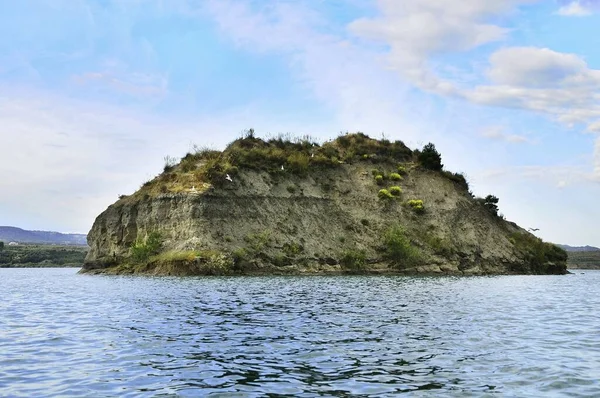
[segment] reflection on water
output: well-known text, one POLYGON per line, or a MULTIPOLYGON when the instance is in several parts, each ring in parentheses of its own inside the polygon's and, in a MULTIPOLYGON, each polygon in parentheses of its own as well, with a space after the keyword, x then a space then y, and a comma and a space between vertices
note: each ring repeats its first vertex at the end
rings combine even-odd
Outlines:
POLYGON ((277 396, 384 396, 421 390, 418 395, 475 396, 497 395, 536 396, 545 395, 600 396, 600 345, 596 342, 600 325, 596 312, 600 302, 600 272, 564 276, 532 277, 417 278, 407 277, 307 277, 179 278, 109 277, 75 275, 76 270, 54 269, 4 270, 0 271, 0 396, 277 396))

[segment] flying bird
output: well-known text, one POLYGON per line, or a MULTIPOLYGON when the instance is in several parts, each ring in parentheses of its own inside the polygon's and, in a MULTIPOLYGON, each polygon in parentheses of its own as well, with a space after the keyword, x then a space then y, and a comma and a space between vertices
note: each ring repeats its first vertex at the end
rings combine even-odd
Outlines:
POLYGON ((529 228, 528 230, 533 232, 538 231, 539 231, 539 228, 529 228))
POLYGON ((231 182, 233 181, 229 174, 227 174, 225 178, 227 178, 225 179, 231 182))

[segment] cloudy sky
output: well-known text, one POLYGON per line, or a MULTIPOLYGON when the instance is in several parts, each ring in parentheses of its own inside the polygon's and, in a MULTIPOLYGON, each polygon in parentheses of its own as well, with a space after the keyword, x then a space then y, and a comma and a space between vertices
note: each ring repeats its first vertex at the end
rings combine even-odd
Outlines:
POLYGON ((251 126, 261 135, 280 133, 309 134, 321 140, 333 138, 341 131, 362 131, 374 137, 400 139, 415 149, 433 140, 449 170, 465 172, 476 195, 496 194, 502 214, 523 226, 540 228, 539 236, 552 242, 600 246, 600 87, 600 1, 500 0, 22 0, 0 2, 0 225, 87 233, 96 216, 122 194, 129 194, 162 170, 165 155, 182 157, 194 144, 221 148, 251 126))

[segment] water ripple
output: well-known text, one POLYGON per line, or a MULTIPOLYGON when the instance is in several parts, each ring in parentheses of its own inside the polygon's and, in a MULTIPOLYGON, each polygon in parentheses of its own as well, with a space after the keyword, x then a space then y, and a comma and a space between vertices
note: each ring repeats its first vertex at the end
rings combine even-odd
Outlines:
POLYGON ((0 284, 0 396, 14 397, 43 396, 137 397, 172 396, 256 397, 261 396, 389 396, 404 393, 421 396, 600 396, 600 346, 597 342, 600 319, 595 313, 600 306, 600 272, 554 277, 475 277, 469 278, 339 277, 167 278, 81 276, 65 269, 1 269, 0 284))

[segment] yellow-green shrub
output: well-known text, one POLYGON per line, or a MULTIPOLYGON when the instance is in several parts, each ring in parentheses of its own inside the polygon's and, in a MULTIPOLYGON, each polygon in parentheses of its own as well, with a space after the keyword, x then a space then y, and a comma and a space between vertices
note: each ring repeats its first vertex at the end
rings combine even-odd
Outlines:
POLYGON ((400 174, 396 173, 391 173, 389 176, 390 180, 395 181, 399 181, 403 179, 403 178, 400 174))
POLYGON ((422 213, 425 211, 424 204, 422 200, 411 200, 407 201, 408 206, 410 206, 414 211, 418 213, 422 213))
POLYGON ((386 189, 381 189, 378 193, 378 197, 381 199, 391 199, 395 197, 386 189))
POLYGON ((389 188, 389 192, 394 196, 398 196, 401 195, 402 191, 401 187, 397 186, 393 186, 389 188))

